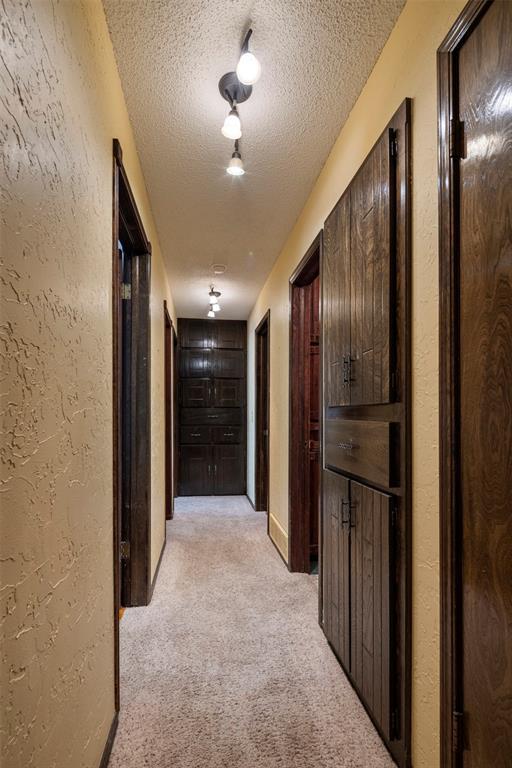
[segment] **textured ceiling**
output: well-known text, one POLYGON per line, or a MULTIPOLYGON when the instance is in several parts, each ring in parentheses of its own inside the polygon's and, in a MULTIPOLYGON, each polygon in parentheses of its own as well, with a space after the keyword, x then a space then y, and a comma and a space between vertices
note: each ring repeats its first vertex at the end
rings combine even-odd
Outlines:
POLYGON ((222 292, 222 318, 246 318, 306 199, 403 6, 402 0, 104 0, 106 14, 178 315, 191 317, 205 315, 212 263, 226 263, 227 273, 213 282, 222 292), (236 66, 242 37, 250 22, 254 30, 250 46, 262 64, 262 75, 250 99, 239 107, 243 133, 240 146, 247 173, 241 178, 231 178, 224 172, 233 147, 219 132, 229 105, 218 94, 219 77, 236 66))

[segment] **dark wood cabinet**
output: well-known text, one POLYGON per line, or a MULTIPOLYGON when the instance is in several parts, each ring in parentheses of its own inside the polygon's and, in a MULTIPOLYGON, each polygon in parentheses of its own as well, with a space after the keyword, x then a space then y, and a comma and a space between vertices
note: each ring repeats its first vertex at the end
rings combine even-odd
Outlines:
POLYGON ((406 101, 398 110, 325 222, 322 261, 323 447, 322 486, 322 597, 321 620, 327 637, 399 766, 410 766, 410 628, 411 452, 409 407, 410 397, 410 229, 409 216, 410 156, 410 103, 406 101))
POLYGON ((217 321, 185 319, 179 321, 178 329, 180 364, 180 432, 179 491, 180 495, 243 494, 246 487, 245 450, 246 428, 246 323, 242 321, 217 321))

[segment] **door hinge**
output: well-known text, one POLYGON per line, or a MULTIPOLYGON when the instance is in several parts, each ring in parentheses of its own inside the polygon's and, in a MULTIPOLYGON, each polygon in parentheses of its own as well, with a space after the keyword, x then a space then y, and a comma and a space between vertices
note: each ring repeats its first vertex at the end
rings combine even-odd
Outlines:
POLYGON ((121 299, 124 300, 131 300, 131 284, 127 283, 121 283, 121 299))
POLYGON ((396 135, 396 131, 390 128, 390 154, 392 158, 396 158, 398 155, 398 141, 396 135))
POLYGON ((450 158, 462 159, 466 157, 465 148, 465 139, 464 122, 454 118, 450 120, 450 139, 449 144, 450 154, 450 158))
POLYGON ((130 542, 128 541, 121 541, 120 546, 120 554, 121 560, 125 560, 130 558, 130 542))
POLYGON ((462 712, 458 711, 452 711, 452 751, 457 753, 463 750, 463 735, 464 717, 462 712))

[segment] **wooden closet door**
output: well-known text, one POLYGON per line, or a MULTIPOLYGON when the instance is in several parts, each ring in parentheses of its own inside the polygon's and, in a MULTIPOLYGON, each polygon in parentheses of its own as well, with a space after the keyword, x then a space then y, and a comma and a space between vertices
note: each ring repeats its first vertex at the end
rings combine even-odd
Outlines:
POLYGON ((323 563, 322 567, 323 581, 323 614, 324 632, 346 669, 350 671, 350 555, 349 482, 347 478, 328 470, 324 470, 323 479, 323 563))
POLYGON ((243 403, 243 388, 245 384, 245 379, 215 379, 213 386, 213 405, 216 407, 241 407, 243 403))
POLYGON ((210 405, 211 385, 210 379, 201 379, 182 379, 180 383, 181 394, 180 401, 182 407, 207 407, 210 405))
POLYGON ((392 348, 390 312, 390 276, 394 269, 394 238, 391 229, 391 217, 394 207, 394 189, 391 156, 391 132, 386 132, 366 160, 350 187, 351 255, 351 405, 385 403, 390 401, 390 383, 391 367, 390 352, 392 348))
POLYGON ((213 337, 213 347, 221 349, 239 349, 243 350, 245 347, 245 340, 246 330, 243 323, 228 321, 221 321, 215 320, 215 331, 213 337))
POLYGON ((214 491, 213 459, 211 445, 180 445, 180 495, 211 495, 214 491))
POLYGON ((189 377, 201 377, 205 378, 211 376, 211 352, 208 350, 194 349, 181 349, 179 356, 180 377, 184 378, 189 377))
POLYGON ((325 223, 322 262, 323 351, 324 365, 324 403, 325 407, 346 405, 350 403, 350 388, 347 364, 350 353, 350 195, 348 191, 340 200, 325 223))
POLYGON ((215 493, 220 494, 241 494, 245 493, 245 476, 243 464, 244 454, 243 446, 238 444, 224 444, 213 446, 213 453, 214 474, 215 482, 215 493))
POLYGON ((351 673, 359 691, 387 738, 391 738, 391 619, 390 612, 392 603, 391 596, 393 566, 391 524, 391 497, 351 480, 352 523, 351 534, 351 673))

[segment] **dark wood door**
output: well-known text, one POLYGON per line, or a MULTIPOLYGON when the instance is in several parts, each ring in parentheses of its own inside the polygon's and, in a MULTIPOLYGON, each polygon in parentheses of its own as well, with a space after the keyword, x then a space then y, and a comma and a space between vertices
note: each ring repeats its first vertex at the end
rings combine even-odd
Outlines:
POLYGON ((245 375, 245 352, 236 350, 215 350, 213 353, 213 370, 212 375, 216 378, 229 378, 233 379, 238 378, 242 379, 245 375))
POLYGON ((255 442, 255 510, 268 512, 269 472, 269 423, 270 351, 270 313, 266 314, 255 331, 256 361, 255 360, 256 393, 255 442))
POLYGON ((309 309, 309 320, 305 342, 305 350, 307 381, 306 388, 307 406, 305 410, 305 424, 307 467, 306 466, 307 478, 305 485, 305 505, 309 513, 309 529, 307 539, 309 550, 309 563, 314 562, 318 556, 319 514, 320 490, 320 348, 319 344, 320 330, 320 278, 318 274, 308 287, 309 309))
POLYGON ((210 379, 199 379, 182 379, 180 383, 181 397, 180 399, 182 407, 208 407, 211 403, 211 384, 210 379))
POLYGON ((323 625, 325 634, 346 669, 350 671, 350 530, 349 505, 350 501, 349 480, 343 476, 324 469, 323 476, 323 533, 324 541, 322 573, 323 585, 323 625))
POLYGON ((241 407, 243 404, 243 394, 242 389, 245 384, 245 380, 241 379, 215 379, 213 386, 213 405, 217 407, 241 407))
POLYGON ((203 349, 212 347, 212 325, 207 321, 182 319, 180 322, 180 336, 181 346, 185 348, 190 348, 203 349))
POLYGON ((468 768, 510 768, 512 761, 512 97, 512 2, 494 2, 461 48, 458 62, 460 119, 465 127, 464 157, 460 160, 460 260, 458 270, 460 282, 459 315, 460 339, 460 468, 462 613, 461 617, 462 697, 466 737, 463 765, 468 768))
POLYGON ((342 197, 326 221, 324 229, 323 267, 322 291, 324 367, 324 403, 326 407, 346 405, 350 403, 350 387, 348 365, 350 353, 350 192, 346 192, 342 197))
POLYGON ((184 378, 191 377, 199 377, 206 378, 212 376, 211 364, 212 362, 210 350, 190 349, 181 349, 179 357, 180 369, 180 377, 184 378))
POLYGON ((213 337, 213 346, 220 349, 238 349, 243 350, 245 347, 245 334, 246 330, 243 324, 238 322, 222 321, 215 321, 215 331, 213 337))
POLYGON ((391 367, 390 354, 393 347, 391 336, 392 330, 390 320, 390 273, 393 268, 394 255, 392 247, 391 216, 392 209, 390 197, 393 187, 391 155, 392 131, 385 132, 366 160, 350 187, 351 206, 350 215, 351 285, 350 316, 350 401, 352 405, 359 404, 388 403, 390 399, 390 377, 391 367))
POLYGON ((393 598, 391 590, 393 581, 393 551, 392 540, 391 497, 351 480, 350 487, 351 560, 351 674, 365 702, 387 738, 391 738, 391 648, 392 634, 391 609, 393 598))
POLYGON ((215 493, 220 494, 241 494, 245 492, 245 476, 243 463, 244 459, 244 451, 242 446, 238 444, 225 444, 213 446, 213 457, 215 488, 215 493))
POLYGON ((180 495, 208 495, 214 493, 214 480, 212 447, 208 445, 182 445, 180 447, 180 472, 179 477, 180 495))

